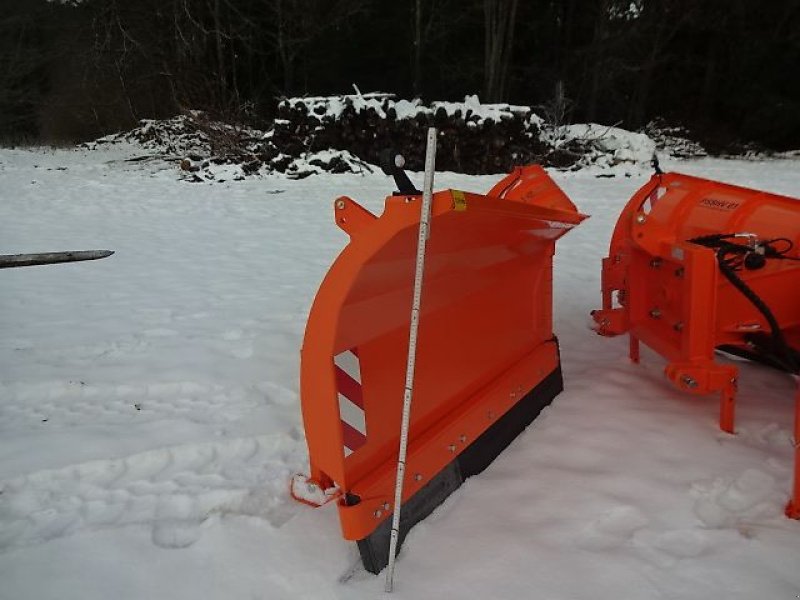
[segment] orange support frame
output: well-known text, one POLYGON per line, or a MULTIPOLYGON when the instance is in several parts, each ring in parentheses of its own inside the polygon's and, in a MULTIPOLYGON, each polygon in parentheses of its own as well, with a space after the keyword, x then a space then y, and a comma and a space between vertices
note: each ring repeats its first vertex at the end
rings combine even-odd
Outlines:
MULTIPOLYGON (((403 503, 423 489, 519 401, 556 371, 560 382, 558 347, 552 332, 552 257, 556 240, 585 219, 540 166, 517 169, 485 195, 449 190, 434 193, 421 308, 415 380, 403 503)), ((378 218, 346 196, 334 202, 335 221, 352 238, 326 274, 310 311, 301 356, 301 401, 310 461, 310 480, 322 489, 338 486, 342 493, 337 505, 345 539, 364 540, 391 516, 405 372, 416 245, 422 196, 388 196, 383 214, 378 218)))
MULTIPOLYGON (((751 350, 749 335, 760 332, 770 333, 770 326, 763 314, 721 274, 715 250, 687 240, 713 234, 750 234, 761 240, 783 239, 790 257, 797 259, 800 248, 800 200, 675 173, 657 174, 631 198, 619 218, 611 240, 609 255, 602 263, 602 309, 592 312, 599 335, 630 334, 630 358, 639 361, 639 342, 643 342, 668 360, 664 374, 680 390, 699 395, 714 393, 720 394, 720 429, 733 434, 735 430, 735 399, 738 368, 714 360, 717 347, 737 348, 746 353, 751 350)), ((800 336, 800 261, 773 259, 757 270, 742 270, 737 274, 771 310, 785 338, 797 349, 800 336)), ((800 459, 798 455, 792 501, 786 513, 797 518, 800 501, 800 459)), ((800 437, 795 424, 795 437, 800 437)))
POLYGON ((794 455, 795 461, 793 489, 791 498, 786 508, 786 514, 791 518, 796 519, 800 519, 800 377, 794 379, 796 383, 795 404, 794 439, 794 455))

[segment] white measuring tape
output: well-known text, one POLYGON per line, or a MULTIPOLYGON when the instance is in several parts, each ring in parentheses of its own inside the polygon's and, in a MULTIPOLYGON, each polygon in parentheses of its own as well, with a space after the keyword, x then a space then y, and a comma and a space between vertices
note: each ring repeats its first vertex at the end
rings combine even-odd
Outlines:
POLYGON ((406 462, 411 405, 413 389, 418 330, 426 246, 429 231, 436 150, 437 130, 432 127, 428 129, 426 153, 423 194, 416 260, 409 338, 409 343, 398 459, 389 554, 385 586, 385 592, 392 592, 394 571, 399 533, 402 494, 406 462))

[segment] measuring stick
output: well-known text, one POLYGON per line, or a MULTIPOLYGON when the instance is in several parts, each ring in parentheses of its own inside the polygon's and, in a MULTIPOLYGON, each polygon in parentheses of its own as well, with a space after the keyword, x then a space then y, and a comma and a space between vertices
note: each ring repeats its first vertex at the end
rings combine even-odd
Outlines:
POLYGON ((414 377, 415 363, 426 245, 429 230, 435 162, 437 132, 436 128, 428 128, 423 193, 416 260, 409 337, 408 355, 399 448, 388 565, 386 574, 385 591, 392 592, 394 571, 399 534, 402 492, 403 488, 407 450, 414 377))

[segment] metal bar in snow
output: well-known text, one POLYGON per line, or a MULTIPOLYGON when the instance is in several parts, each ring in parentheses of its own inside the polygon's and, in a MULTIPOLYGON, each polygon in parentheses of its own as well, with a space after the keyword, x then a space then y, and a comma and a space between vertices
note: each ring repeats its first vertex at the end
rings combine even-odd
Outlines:
POLYGON ((11 268, 52 264, 82 261, 102 259, 112 255, 115 252, 107 250, 89 250, 87 251, 72 251, 41 253, 6 255, 0 255, 0 268, 11 268))

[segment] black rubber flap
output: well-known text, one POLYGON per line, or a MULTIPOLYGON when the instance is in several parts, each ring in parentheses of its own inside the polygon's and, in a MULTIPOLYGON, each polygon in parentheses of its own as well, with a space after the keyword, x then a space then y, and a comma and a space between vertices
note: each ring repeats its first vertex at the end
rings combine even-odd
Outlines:
MULTIPOLYGON (((469 477, 482 471, 518 436, 563 389, 562 373, 559 366, 520 400, 461 453, 454 461, 450 463, 402 506, 397 551, 412 527, 428 516, 454 491, 469 477)), ((357 542, 365 570, 375 574, 379 573, 388 563, 392 519, 390 514, 369 536, 357 542)))

